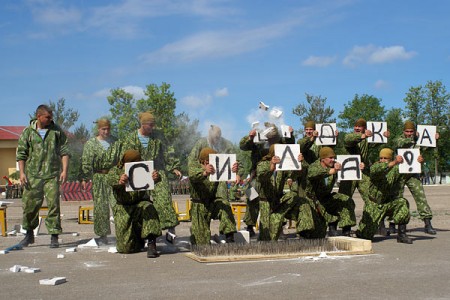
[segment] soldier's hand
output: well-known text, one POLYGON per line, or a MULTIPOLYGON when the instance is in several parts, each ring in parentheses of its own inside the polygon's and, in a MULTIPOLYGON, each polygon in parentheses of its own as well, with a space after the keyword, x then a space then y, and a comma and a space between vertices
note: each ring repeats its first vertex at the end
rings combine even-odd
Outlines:
POLYGON ((126 174, 122 174, 119 179, 119 182, 117 182, 121 185, 126 185, 124 184, 128 183, 128 176, 126 174))
POLYGON ((159 180, 160 176, 159 177, 159 172, 156 170, 155 169, 152 173, 152 179, 155 181, 159 180))

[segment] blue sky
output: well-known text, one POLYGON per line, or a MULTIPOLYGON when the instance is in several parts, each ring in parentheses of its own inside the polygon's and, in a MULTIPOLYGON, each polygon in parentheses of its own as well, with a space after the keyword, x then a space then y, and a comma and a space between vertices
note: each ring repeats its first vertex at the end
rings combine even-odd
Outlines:
POLYGON ((210 0, 115 0, 107 1, 85 0, 62 1, 44 0, 1 0, 0 5, 0 53, 1 125, 27 125, 29 115, 39 104, 65 97, 67 106, 76 109, 80 114, 79 122, 90 128, 93 120, 108 113, 109 106, 106 99, 110 89, 120 87, 140 97, 146 85, 169 83, 177 99, 177 113, 185 112, 193 119, 199 119, 202 133, 211 124, 221 125, 224 136, 235 141, 247 133, 254 121, 267 121, 270 115, 258 109, 259 101, 284 112, 278 122, 300 128, 299 118, 292 114, 292 108, 305 101, 305 93, 328 98, 327 102, 338 114, 356 94, 366 94, 381 98, 386 108, 403 107, 405 94, 411 86, 425 85, 428 80, 440 80, 449 90, 450 50, 450 1, 442 0, 429 1, 417 0, 392 1, 378 0, 338 0, 322 1, 282 0, 274 1, 210 0))

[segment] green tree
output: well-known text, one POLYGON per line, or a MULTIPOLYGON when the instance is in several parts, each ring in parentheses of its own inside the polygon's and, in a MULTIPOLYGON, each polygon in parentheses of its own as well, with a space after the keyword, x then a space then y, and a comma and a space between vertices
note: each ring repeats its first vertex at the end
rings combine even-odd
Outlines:
POLYGON ((384 120, 386 112, 384 106, 381 105, 381 99, 377 98, 373 96, 364 94, 360 96, 356 94, 353 100, 346 104, 344 104, 344 108, 342 112, 339 113, 338 117, 340 121, 339 121, 337 125, 344 130, 349 130, 353 129, 355 123, 359 118, 363 118, 367 121, 380 121, 384 120))
POLYGON ((392 108, 387 112, 385 121, 386 120, 389 132, 390 132, 390 136, 388 139, 387 147, 389 147, 394 150, 395 146, 393 142, 395 138, 402 134, 403 130, 402 110, 399 108, 392 108))
POLYGON ((173 92, 170 91, 170 84, 164 83, 164 82, 159 86, 152 84, 146 86, 145 94, 147 98, 138 100, 136 105, 138 112, 148 111, 152 111, 156 119, 156 124, 164 133, 169 142, 173 142, 175 138, 179 135, 179 131, 176 125, 176 118, 175 114, 176 104, 176 99, 173 92))
POLYGON ((66 108, 65 104, 65 100, 64 98, 60 98, 56 103, 49 101, 49 106, 53 111, 53 119, 55 123, 59 125, 62 129, 67 131, 68 130, 75 124, 79 117, 79 112, 71 108, 66 108))
POLYGON ((317 123, 333 123, 337 121, 332 117, 334 113, 334 109, 329 106, 326 107, 326 97, 309 95, 308 93, 305 93, 306 100, 307 104, 302 103, 296 106, 293 110, 293 114, 299 116, 300 118, 301 129, 295 133, 301 133, 303 130, 303 124, 309 121, 314 121, 317 123))
POLYGON ((450 95, 441 81, 429 81, 423 86, 411 87, 406 95, 404 99, 406 106, 404 116, 408 119, 412 121, 417 125, 425 124, 437 126, 437 130, 441 135, 437 145, 439 146, 431 151, 427 151, 423 154, 426 160, 430 161, 434 169, 436 174, 441 173, 449 169, 450 153, 448 140, 450 128, 450 105, 449 103, 450 95))
POLYGON ((134 130, 135 130, 139 127, 139 123, 137 117, 136 101, 133 95, 120 88, 116 88, 111 90, 111 95, 107 97, 108 103, 110 104, 111 122, 114 126, 112 126, 112 134, 120 139, 122 139, 134 130))

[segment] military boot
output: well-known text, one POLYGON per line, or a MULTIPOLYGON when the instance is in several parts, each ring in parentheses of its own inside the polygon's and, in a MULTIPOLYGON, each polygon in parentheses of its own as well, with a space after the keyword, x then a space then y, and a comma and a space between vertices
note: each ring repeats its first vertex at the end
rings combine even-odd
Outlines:
POLYGON ((402 224, 398 225, 398 231, 397 242, 400 243, 412 244, 413 243, 412 239, 408 236, 407 237, 406 230, 406 224, 402 224))
POLYGON ((344 226, 342 229, 342 235, 345 236, 350 237, 351 235, 351 226, 344 226))
POLYGON ((425 228, 425 233, 433 235, 436 235, 436 230, 432 227, 431 220, 430 218, 426 218, 425 220, 424 218, 425 228))
POLYGON ((226 243, 232 243, 236 242, 234 240, 234 234, 232 231, 231 233, 227 233, 225 236, 225 239, 226 243))
POLYGON ((332 222, 334 223, 329 223, 329 225, 328 236, 331 237, 338 236, 337 225, 338 222, 332 222))
POLYGON ((25 237, 22 241, 19 242, 20 245, 24 247, 28 247, 29 245, 34 243, 34 234, 33 230, 27 230, 25 237))
POLYGON ((51 237, 50 248, 59 248, 58 234, 52 234, 51 237))
POLYGON ((393 234, 397 233, 397 231, 396 226, 394 222, 390 222, 389 225, 389 229, 390 233, 394 233, 393 234))
POLYGON ((156 236, 152 235, 149 235, 148 240, 147 258, 155 258, 159 257, 159 255, 156 248, 156 236))
POLYGON ((390 230, 385 227, 385 224, 383 219, 380 223, 378 230, 378 233, 382 236, 389 236, 391 232, 390 231, 390 230))

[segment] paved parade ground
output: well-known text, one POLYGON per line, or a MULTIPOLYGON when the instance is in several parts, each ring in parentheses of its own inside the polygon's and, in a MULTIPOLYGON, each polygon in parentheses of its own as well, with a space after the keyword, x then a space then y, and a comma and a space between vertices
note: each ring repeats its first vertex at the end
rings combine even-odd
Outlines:
MULTIPOLYGON (((415 240, 412 245, 397 243, 395 234, 389 237, 376 236, 372 244, 373 254, 344 256, 302 257, 291 259, 261 260, 249 262, 199 263, 185 256, 189 251, 189 222, 182 222, 177 228, 178 237, 174 245, 167 244, 162 237, 157 242, 160 258, 148 259, 145 252, 134 254, 121 254, 108 252, 114 245, 114 235, 109 236, 110 244, 96 247, 78 247, 89 242, 95 237, 92 224, 78 224, 78 209, 80 205, 92 205, 92 201, 74 202, 62 202, 62 224, 64 232, 60 237, 60 249, 49 249, 50 238, 43 224, 35 244, 23 249, 0 255, 0 299, 231 299, 450 299, 450 185, 425 186, 427 198, 434 214, 432 222, 438 234, 434 236, 423 233, 423 221, 418 219, 415 204, 409 192, 404 193, 411 205, 412 218, 407 233, 415 240), (54 286, 40 284, 40 280, 65 277, 67 282, 54 286), (41 269, 38 273, 13 272, 9 269, 15 266, 22 266, 41 269)), ((14 202, 7 207, 8 233, 21 223, 21 199, 4 200, 14 202)), ((0 250, 18 243, 24 236, 11 235, 6 237, 0 237, 0 250)), ((355 197, 358 222, 362 212, 362 201, 356 192, 355 197)), ((182 211, 188 195, 174 197, 182 211)), ((287 229, 288 238, 295 238, 292 229, 287 229)), ((217 222, 212 222, 213 234, 217 232, 217 222)))

